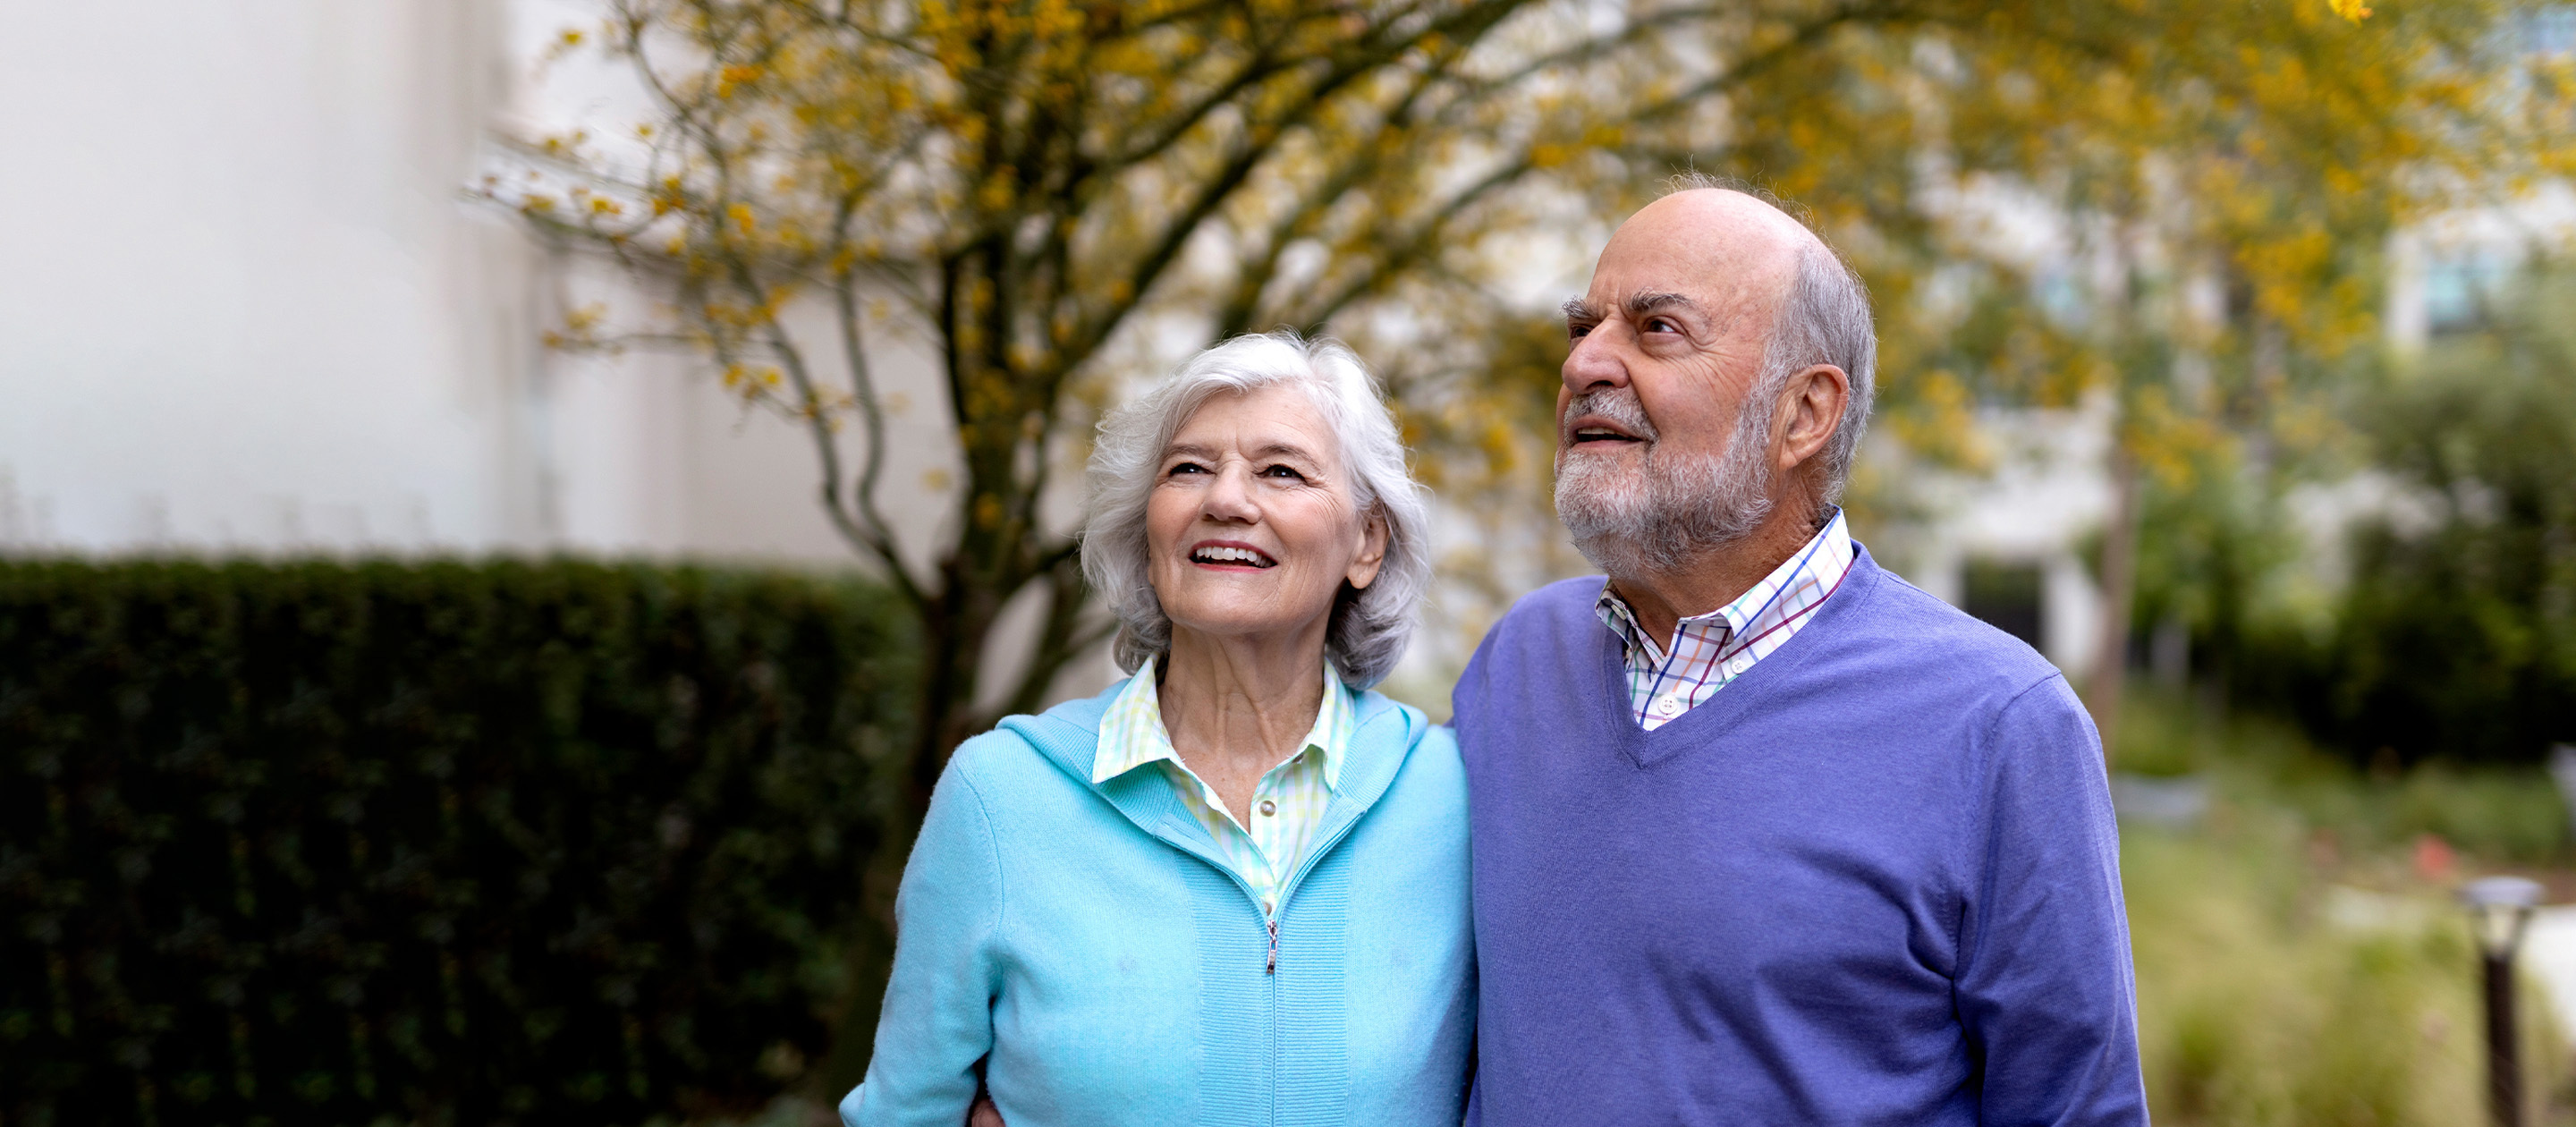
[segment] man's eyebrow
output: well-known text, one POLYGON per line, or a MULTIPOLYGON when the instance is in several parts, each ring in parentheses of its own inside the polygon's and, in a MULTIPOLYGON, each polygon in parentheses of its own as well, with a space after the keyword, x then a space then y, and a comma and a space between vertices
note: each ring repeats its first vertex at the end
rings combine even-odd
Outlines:
POLYGON ((1601 319, 1596 309, 1585 298, 1577 297, 1566 300, 1561 307, 1562 314, 1570 321, 1597 321, 1601 319))
POLYGON ((1641 316, 1658 310, 1675 307, 1698 311, 1697 303, 1685 295, 1671 292, 1649 292, 1632 295, 1623 303, 1626 311, 1632 316, 1641 316))

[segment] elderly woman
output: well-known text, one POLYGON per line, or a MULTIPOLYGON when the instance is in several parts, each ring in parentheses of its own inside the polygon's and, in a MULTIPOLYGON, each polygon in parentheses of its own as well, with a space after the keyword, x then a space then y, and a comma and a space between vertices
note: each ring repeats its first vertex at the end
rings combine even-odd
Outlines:
POLYGON ((1083 567, 1122 625, 1115 652, 1130 676, 1096 697, 1006 721, 957 750, 939 783, 897 897, 899 944, 867 1078, 840 1106, 849 1127, 961 1127, 981 1085, 1010 1127, 1213 1123, 1455 1125, 1461 1117, 1474 1015, 1463 774, 1451 735, 1372 690, 1404 649, 1428 575, 1424 507, 1394 426, 1361 362, 1345 346, 1283 334, 1238 338, 1202 353, 1134 405, 1105 419, 1091 467, 1083 567))

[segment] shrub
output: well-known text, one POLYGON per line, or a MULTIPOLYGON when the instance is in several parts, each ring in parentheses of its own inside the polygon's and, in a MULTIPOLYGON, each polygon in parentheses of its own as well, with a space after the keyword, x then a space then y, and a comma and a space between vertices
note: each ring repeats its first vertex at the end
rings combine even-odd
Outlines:
POLYGON ((2344 413, 2390 502, 2353 530, 2336 576, 2298 567, 2297 515, 2279 496, 2283 472, 2204 475, 2189 493, 2149 493, 2136 619, 2140 636, 2167 620, 2190 626, 2192 664, 2231 700, 2295 717, 2313 738, 2355 762, 2395 768, 2431 760, 2489 764, 2536 764, 2555 742, 2576 742, 2576 316, 2576 269, 2538 269, 2484 328, 2437 339, 2420 358, 2356 380, 2344 413))
POLYGON ((870 587, 800 578, 578 563, 259 564, 0 562, 0 1122, 18 1124, 614 1123, 742 1108, 769 1099, 824 1054, 845 1000, 873 996, 885 938, 862 905, 860 874, 886 850, 899 851, 905 672, 889 603, 870 587))
POLYGON ((2542 274, 2494 332, 2447 343, 2429 356, 2421 372, 2395 382, 2364 414, 2387 467, 2415 486, 2435 510, 2429 529, 2372 528, 2359 539, 2352 587, 2329 653, 2328 677, 2307 710, 2336 741, 2367 755, 2384 746, 2409 762, 2420 757, 2536 761, 2554 740, 2576 741, 2576 330, 2565 311, 2576 298, 2576 275, 2542 274))

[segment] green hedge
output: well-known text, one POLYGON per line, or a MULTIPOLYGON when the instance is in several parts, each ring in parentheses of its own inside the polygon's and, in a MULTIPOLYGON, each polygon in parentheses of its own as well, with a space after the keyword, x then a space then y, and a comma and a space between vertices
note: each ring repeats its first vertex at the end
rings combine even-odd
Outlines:
POLYGON ((808 1073, 828 1050, 838 1008, 873 987, 884 940, 860 897, 860 872, 899 843, 908 647, 881 592, 805 578, 574 563, 258 564, 0 562, 0 1124, 620 1124, 756 1107, 808 1073))

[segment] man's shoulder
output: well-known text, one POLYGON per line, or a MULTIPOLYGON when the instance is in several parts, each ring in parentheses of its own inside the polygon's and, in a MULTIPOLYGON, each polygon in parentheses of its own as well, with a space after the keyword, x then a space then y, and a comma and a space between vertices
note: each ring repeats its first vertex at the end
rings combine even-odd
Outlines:
POLYGON ((1939 599, 1865 557, 1856 563, 1853 576, 1867 581, 1841 594, 1857 596, 1838 609, 1827 603, 1832 631, 1820 632, 1820 637, 1842 636, 1847 643, 1880 659, 1934 670, 1940 680, 1991 679, 2016 693, 2059 674, 2055 666, 2028 643, 1939 599))
POLYGON ((1584 684, 1572 671, 1593 651, 1576 643, 1586 629, 1603 632, 1594 609, 1606 579, 1595 575, 1552 582, 1523 596, 1489 628, 1453 689, 1452 701, 1462 746, 1475 742, 1471 731, 1490 691, 1512 691, 1493 682, 1516 682, 1534 678, 1565 684, 1584 684))

